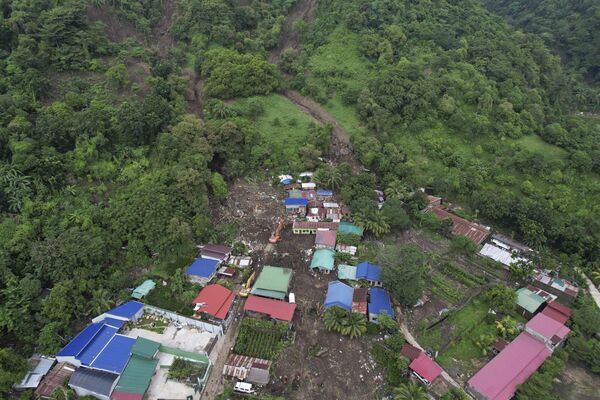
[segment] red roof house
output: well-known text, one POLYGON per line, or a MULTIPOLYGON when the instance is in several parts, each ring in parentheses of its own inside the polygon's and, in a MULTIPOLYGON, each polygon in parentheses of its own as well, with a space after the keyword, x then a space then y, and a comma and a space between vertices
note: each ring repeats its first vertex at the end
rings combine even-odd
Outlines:
POLYGON ((315 239, 315 248, 326 248, 335 249, 336 241, 336 231, 327 230, 329 231, 317 231, 315 239))
POLYGON ((272 318, 277 320, 290 322, 293 318, 296 307, 296 304, 287 303, 287 302, 258 296, 250 295, 246 301, 244 306, 244 310, 253 313, 257 313, 267 315, 272 318))
POLYGON ((368 288, 356 288, 353 293, 352 304, 352 311, 364 315, 367 313, 367 309, 368 301, 367 302, 368 288))
POLYGON ((425 383, 428 384, 432 383, 441 373, 442 369, 436 362, 431 359, 422 351, 417 358, 410 363, 409 367, 418 378, 425 383))
POLYGON ((469 221, 454 214, 446 210, 444 207, 438 205, 429 207, 430 210, 440 219, 450 219, 453 221, 452 234, 456 236, 460 235, 466 237, 475 243, 480 244, 487 238, 490 233, 490 229, 488 227, 469 221))
POLYGON ((232 291, 218 284, 211 284, 202 289, 192 303, 196 305, 195 312, 207 314, 215 318, 223 320, 225 319, 232 305, 235 296, 232 291))
POLYGON ((401 351, 401 355, 412 361, 419 357, 422 352, 422 350, 407 343, 406 343, 402 346, 401 351))
POLYGON ((540 340, 543 340, 545 343, 553 348, 560 344, 566 337, 570 331, 570 329, 560 322, 542 313, 538 313, 536 316, 526 323, 525 330, 532 335, 540 340))
POLYGON ((545 344, 526 332, 523 332, 512 342, 473 376, 468 382, 469 389, 480 398, 490 400, 510 400, 520 384, 524 383, 553 352, 545 346, 545 344))
POLYGON ((552 301, 545 307, 542 313, 562 324, 563 324, 570 318, 572 314, 572 310, 568 307, 567 307, 556 301, 552 301))

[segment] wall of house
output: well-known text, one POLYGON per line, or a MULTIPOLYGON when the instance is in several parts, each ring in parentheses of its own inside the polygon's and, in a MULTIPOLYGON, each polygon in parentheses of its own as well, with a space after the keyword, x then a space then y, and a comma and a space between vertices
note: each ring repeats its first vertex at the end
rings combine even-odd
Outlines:
POLYGON ((182 324, 196 327, 208 332, 216 333, 220 336, 224 335, 223 334, 223 330, 221 326, 215 325, 210 323, 189 318, 180 315, 173 312, 149 305, 145 305, 143 309, 147 312, 150 313, 161 316, 175 322, 178 322, 182 324))

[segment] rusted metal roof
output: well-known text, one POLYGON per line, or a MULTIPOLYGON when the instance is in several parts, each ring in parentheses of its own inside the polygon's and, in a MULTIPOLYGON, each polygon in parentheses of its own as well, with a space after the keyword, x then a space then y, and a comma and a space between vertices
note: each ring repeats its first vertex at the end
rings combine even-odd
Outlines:
POLYGON ((487 237, 490 233, 490 228, 467 220, 456 215, 448 211, 441 206, 433 206, 428 208, 440 219, 450 219, 453 221, 452 234, 464 236, 477 244, 481 244, 487 237))

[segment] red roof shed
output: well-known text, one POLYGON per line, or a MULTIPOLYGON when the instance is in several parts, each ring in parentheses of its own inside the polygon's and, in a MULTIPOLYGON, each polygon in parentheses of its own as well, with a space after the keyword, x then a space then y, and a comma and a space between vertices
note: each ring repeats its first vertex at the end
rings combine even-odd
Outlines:
POLYGON ((328 248, 335 249, 336 239, 336 231, 327 230, 329 231, 317 231, 315 241, 315 246, 320 247, 324 247, 328 248))
POLYGON ((407 343, 405 343, 401 349, 401 355, 407 358, 411 361, 412 361, 419 357, 419 356, 422 352, 420 349, 407 343))
POLYGON ((432 360, 422 351, 417 358, 413 360, 409 366, 410 369, 429 382, 433 382, 441 373, 442 369, 436 362, 432 360))
POLYGON ((254 312, 267 315, 274 319, 290 322, 293 318, 294 313, 296 308, 296 304, 287 303, 287 302, 258 296, 250 295, 246 301, 244 307, 244 311, 254 312))
POLYGON ((218 284, 211 284, 202 289, 192 303, 201 306, 197 311, 208 314, 219 319, 225 319, 235 297, 234 293, 230 290, 218 284))
POLYGON ((356 288, 353 293, 352 306, 352 311, 358 313, 363 314, 363 315, 367 313, 367 308, 368 300, 367 302, 368 288, 356 288))
POLYGON ((544 314, 560 323, 564 324, 572 315, 572 310, 568 307, 561 304, 556 301, 552 301, 546 306, 542 312, 544 314))

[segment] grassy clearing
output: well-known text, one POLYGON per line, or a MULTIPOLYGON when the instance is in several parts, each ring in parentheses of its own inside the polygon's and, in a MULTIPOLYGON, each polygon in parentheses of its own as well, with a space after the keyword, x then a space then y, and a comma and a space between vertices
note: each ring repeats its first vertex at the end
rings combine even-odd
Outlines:
POLYGON ((478 362, 486 358, 479 347, 475 343, 481 335, 496 335, 496 329, 494 325, 486 322, 484 317, 487 315, 488 307, 484 302, 478 299, 474 300, 458 312, 450 316, 447 320, 428 331, 419 338, 419 342, 423 345, 432 348, 435 352, 439 352, 437 360, 440 364, 446 368, 450 368, 459 364, 461 368, 468 372, 472 372, 474 368, 473 362, 478 362), (444 351, 441 350, 444 345, 444 351))
POLYGON ((529 135, 521 138, 514 142, 518 144, 524 148, 530 151, 539 153, 543 155, 547 158, 552 158, 565 159, 568 153, 563 149, 548 143, 544 141, 539 136, 535 135, 529 135))

